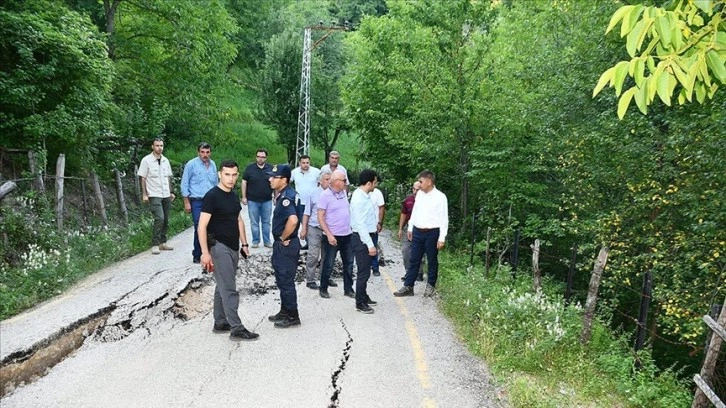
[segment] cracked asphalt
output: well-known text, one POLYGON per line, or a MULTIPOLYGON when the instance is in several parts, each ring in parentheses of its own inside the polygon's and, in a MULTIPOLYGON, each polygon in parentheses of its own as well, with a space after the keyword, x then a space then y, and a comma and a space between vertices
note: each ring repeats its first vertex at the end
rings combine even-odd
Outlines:
POLYGON ((395 298, 391 293, 399 287, 403 270, 399 247, 389 232, 383 232, 381 240, 386 258, 381 277, 371 277, 368 294, 379 303, 371 316, 356 312, 354 300, 343 296, 342 285, 329 289, 331 299, 323 299, 300 280, 297 285, 301 327, 277 330, 266 317, 279 311, 279 298, 269 264, 270 249, 254 249, 250 260, 240 262, 238 285, 241 294, 240 315, 245 325, 262 336, 255 342, 233 342, 224 334, 212 334, 212 280, 190 261, 192 228, 169 241, 177 249, 154 256, 146 252, 94 274, 63 295, 0 324, 0 357, 6 377, 11 366, 30 361, 41 350, 50 350, 74 329, 85 338, 79 348, 51 363, 23 383, 6 385, 1 407, 212 407, 233 405, 247 407, 506 407, 503 395, 492 383, 486 365, 471 355, 454 334, 452 326, 437 309, 437 299, 422 298, 423 288, 417 284, 415 297, 395 298), (99 317, 106 319, 100 326, 95 323, 99 317))

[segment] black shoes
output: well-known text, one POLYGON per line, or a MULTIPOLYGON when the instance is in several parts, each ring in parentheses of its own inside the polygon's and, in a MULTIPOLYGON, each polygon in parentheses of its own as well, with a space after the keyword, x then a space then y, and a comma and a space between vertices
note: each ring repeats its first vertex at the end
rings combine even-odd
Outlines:
POLYGON ((216 333, 221 333, 230 331, 231 327, 228 323, 223 323, 219 324, 215 323, 213 326, 213 332, 216 333))
POLYGON ((200 264, 201 260, 200 261, 200 257, 193 257, 193 263, 196 264, 200 264))
POLYGON ((344 296, 352 298, 355 298, 355 292, 353 291, 349 291, 344 293, 344 296))
POLYGON ((277 328, 287 328, 301 325, 301 320, 300 322, 299 314, 297 310, 288 310, 287 313, 282 320, 274 322, 274 326, 277 328))
POLYGON ((356 310, 359 312, 366 314, 370 314, 374 313, 374 311, 368 304, 364 303, 357 303, 356 306, 356 310))
POLYGON ((319 287, 317 283, 315 282, 309 282, 306 284, 307 288, 313 289, 314 290, 319 289, 319 287))
POLYGON ((327 290, 321 289, 319 291, 320 297, 328 299, 330 296, 327 290))
POLYGON ((420 274, 418 275, 416 280, 422 282, 420 281, 424 281, 424 278, 422 274, 420 274))
POLYGON ((381 276, 380 271, 378 270, 373 270, 372 274, 374 275, 372 276, 381 276))
POLYGON ((399 291, 394 292, 394 296, 399 297, 410 296, 414 296, 414 291, 412 286, 403 286, 403 287, 398 290, 399 291))
POLYGON ((368 296, 367 297, 366 303, 369 305, 377 305, 378 302, 377 302, 373 300, 368 296))
POLYGON ((245 328, 240 329, 230 333, 230 340, 240 341, 244 340, 247 341, 251 340, 255 340, 259 338, 259 334, 251 332, 245 328))
POLYGON ((268 321, 275 322, 282 321, 288 313, 285 309, 281 307, 281 310, 276 314, 268 317, 268 321))
POLYGON ((334 280, 330 279, 328 283, 328 286, 331 287, 338 287, 338 285, 334 280))

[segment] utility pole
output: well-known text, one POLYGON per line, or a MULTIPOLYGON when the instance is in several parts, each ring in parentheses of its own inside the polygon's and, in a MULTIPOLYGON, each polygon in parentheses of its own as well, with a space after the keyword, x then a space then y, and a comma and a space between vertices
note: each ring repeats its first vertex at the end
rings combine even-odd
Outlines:
POLYGON ((332 26, 325 26, 321 20, 318 25, 309 26, 305 27, 304 31, 302 65, 302 69, 300 87, 300 102, 297 129, 296 154, 294 166, 298 163, 301 155, 309 155, 310 131, 310 117, 311 99, 310 88, 312 51, 329 36, 335 31, 346 31, 350 30, 350 26, 347 20, 343 26, 337 25, 337 22, 332 22, 332 26), (325 31, 322 37, 317 40, 313 43, 311 38, 313 30, 325 31))

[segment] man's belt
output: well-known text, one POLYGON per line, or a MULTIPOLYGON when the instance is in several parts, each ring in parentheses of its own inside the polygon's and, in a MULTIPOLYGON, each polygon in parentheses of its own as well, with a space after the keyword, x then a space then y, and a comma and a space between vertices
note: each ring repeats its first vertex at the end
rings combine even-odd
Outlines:
POLYGON ((202 201, 203 199, 203 197, 189 197, 188 199, 191 201, 202 201))
MULTIPOLYGON (((275 241, 282 241, 281 236, 279 235, 273 235, 274 242, 275 241)), ((291 240, 292 239, 297 238, 297 236, 296 234, 287 238, 287 240, 291 240)))
POLYGON ((421 232, 429 232, 434 230, 438 230, 440 228, 421 228, 413 226, 415 227, 413 228, 421 232))

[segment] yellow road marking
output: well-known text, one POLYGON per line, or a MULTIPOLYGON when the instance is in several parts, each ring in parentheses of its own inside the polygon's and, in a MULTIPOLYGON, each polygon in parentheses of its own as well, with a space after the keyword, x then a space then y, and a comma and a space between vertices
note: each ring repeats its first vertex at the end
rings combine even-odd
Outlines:
MULTIPOLYGON (((418 378, 422 388, 428 391, 431 387, 431 381, 429 375, 424 351, 417 332, 416 327, 411 318, 403 298, 395 297, 395 300, 404 319, 406 329, 414 356, 418 378)), ((389 289, 394 293, 397 289, 395 284, 389 274, 383 272, 382 274, 389 289)), ((438 404, 431 398, 425 397, 421 405, 426 408, 436 408, 438 404)))

